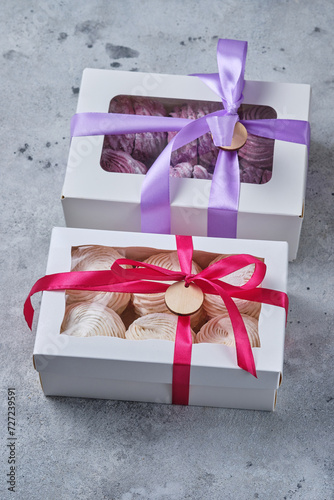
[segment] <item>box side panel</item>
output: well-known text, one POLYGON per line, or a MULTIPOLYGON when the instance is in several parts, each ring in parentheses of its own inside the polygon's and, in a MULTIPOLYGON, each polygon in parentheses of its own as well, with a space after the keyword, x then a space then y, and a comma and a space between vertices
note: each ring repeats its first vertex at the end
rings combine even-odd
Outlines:
MULTIPOLYGON (((110 359, 79 357, 83 346, 79 346, 77 357, 62 355, 60 345, 57 353, 49 354, 34 354, 34 365, 42 377, 46 374, 61 375, 69 380, 76 377, 125 382, 136 381, 145 384, 149 384, 153 381, 159 384, 171 384, 173 373, 172 359, 167 363, 163 363, 161 359, 157 360, 151 348, 145 360, 137 361, 126 359, 126 351, 131 356, 130 345, 123 341, 123 356, 115 342, 107 348, 105 355, 120 359, 110 359), (151 362, 147 358, 151 356, 151 362)), ((268 358, 268 365, 274 365, 271 370, 267 367, 267 371, 257 370, 257 379, 236 366, 235 353, 220 350, 221 358, 212 344, 206 344, 193 346, 193 352, 190 379, 190 385, 201 387, 204 392, 207 387, 229 388, 234 389, 243 388, 247 390, 268 390, 277 389, 279 385, 280 373, 276 367, 278 363, 280 369, 284 359, 279 356, 280 349, 279 340, 274 337, 277 361, 276 365, 271 359, 267 344, 268 340, 264 337, 263 342, 264 357, 268 358), (210 360, 208 356, 210 352, 214 354, 210 360)), ((95 345, 95 356, 98 350, 100 355, 102 346, 95 345)), ((68 344, 63 346, 67 351, 72 347, 68 344)), ((49 348, 58 349, 55 345, 48 344, 49 348)), ((259 357, 259 353, 255 353, 255 358, 259 357)), ((257 364, 264 364, 262 360, 257 364)))
POLYGON ((239 212, 238 217, 238 224, 237 237, 244 239, 272 240, 273 241, 287 241, 289 248, 289 261, 296 259, 301 230, 303 219, 302 215, 300 216, 287 216, 268 214, 261 214, 245 213, 239 212))
POLYGON ((78 397, 102 399, 162 403, 166 403, 171 404, 171 384, 159 383, 146 383, 134 381, 114 380, 80 376, 73 376, 69 377, 60 373, 41 372, 40 375, 41 382, 44 393, 48 396, 57 396, 78 397))
MULTIPOLYGON (((42 387, 46 396, 59 396, 117 400, 171 404, 172 384, 156 383, 147 383, 133 381, 108 380, 89 377, 66 377, 66 375, 43 372, 40 377, 42 387)), ((276 396, 276 390, 271 389, 265 390, 252 390, 229 388, 191 386, 190 393, 189 405, 256 410, 274 411, 276 396)))
MULTIPOLYGON (((168 364, 156 362, 150 362, 147 360, 140 362, 131 361, 124 359, 108 359, 88 358, 58 355, 48 355, 34 354, 34 361, 37 370, 43 377, 44 373, 57 375, 60 374, 69 380, 76 377, 102 380, 127 381, 125 382, 138 381, 142 383, 150 383, 153 379, 155 383, 164 383, 171 384, 172 380, 172 363, 168 364)), ((110 352, 108 354, 112 356, 110 352)))
POLYGON ((253 389, 252 390, 239 388, 209 387, 192 386, 191 385, 190 390, 189 404, 194 405, 241 409, 273 411, 275 407, 276 395, 276 390, 272 389, 263 389, 259 390, 253 389))
POLYGON ((136 232, 141 231, 140 211, 137 203, 124 203, 108 201, 70 198, 64 197, 62 201, 63 210, 67 227, 87 228, 108 230, 127 231, 136 232), (120 218, 120 212, 122 215, 120 218))
MULTIPOLYGON (((63 198, 62 202, 63 210, 67 227, 89 228, 96 229, 141 232, 140 211, 136 203, 123 203, 107 201, 63 198), (123 217, 118 217, 121 211, 123 217)), ((245 239, 251 239, 281 241, 287 241, 289 245, 289 261, 294 260, 297 255, 303 216, 287 216, 268 214, 259 214, 239 212, 238 217, 238 238, 245 239)), ((172 234, 186 234, 196 236, 206 236, 207 224, 207 210, 192 208, 172 206, 172 234), (197 224, 193 225, 196 219, 197 224)))

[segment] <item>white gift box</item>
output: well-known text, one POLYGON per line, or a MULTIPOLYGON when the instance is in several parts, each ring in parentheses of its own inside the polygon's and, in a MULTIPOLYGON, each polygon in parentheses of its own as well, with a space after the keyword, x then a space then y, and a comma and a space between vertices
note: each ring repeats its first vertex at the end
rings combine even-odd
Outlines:
MULTIPOLYGON (((172 402, 172 379, 174 342, 162 340, 131 340, 108 337, 74 337, 59 333, 65 310, 65 291, 43 292, 33 354, 34 366, 39 373, 42 386, 46 395, 67 396, 167 403, 172 402)), ((285 310, 280 307, 262 304, 259 320, 259 332, 261 347, 252 349, 258 378, 254 377, 237 366, 235 348, 218 344, 194 344, 192 350, 189 405, 197 405, 266 410, 274 410, 277 391, 282 379, 285 327, 285 310)), ((71 247, 83 245, 103 245, 125 249, 125 255, 133 257, 144 251, 142 247, 167 251, 177 249, 174 235, 163 235, 65 228, 54 228, 52 235, 47 270, 47 274, 71 271, 71 247)), ((263 258, 267 266, 263 287, 286 292, 288 254, 287 243, 280 242, 194 237, 194 259, 201 258, 208 262, 218 254, 246 253, 263 258)))
MULTIPOLYGON (((74 227, 130 231, 141 232, 140 196, 144 175, 107 172, 100 167, 100 160, 104 136, 72 137, 62 196, 63 209, 67 226, 74 227)), ((264 185, 241 183, 237 231, 237 238, 287 241, 289 245, 289 260, 296 258, 303 216, 307 168, 307 146, 275 140, 272 179, 264 185)), ((178 99, 181 103, 188 100, 219 101, 218 96, 197 77, 90 69, 84 69, 76 112, 108 112, 111 99, 118 95, 145 95, 156 98, 178 99)), ((171 178, 171 234, 207 236, 207 211, 211 181, 199 179, 171 178)), ((310 85, 245 81, 244 104, 267 105, 275 109, 278 118, 309 121, 310 85)))

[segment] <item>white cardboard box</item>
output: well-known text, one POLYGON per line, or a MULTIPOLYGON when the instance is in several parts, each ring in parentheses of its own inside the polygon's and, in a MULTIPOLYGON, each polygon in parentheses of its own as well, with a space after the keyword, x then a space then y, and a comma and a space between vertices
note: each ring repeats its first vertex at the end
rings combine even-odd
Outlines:
MULTIPOLYGON (((166 403, 172 403, 172 374, 174 342, 159 340, 134 341, 108 337, 77 338, 59 333, 65 309, 65 292, 43 292, 33 355, 34 365, 39 374, 45 395, 71 396, 166 403)), ((283 308, 263 304, 261 309, 259 328, 261 347, 253 350, 258 379, 237 367, 235 349, 224 345, 204 344, 193 344, 190 382, 190 405, 198 405, 250 409, 273 410, 276 402, 276 393, 282 379, 285 327, 285 312, 283 308)), ((90 244, 123 247, 148 247, 167 250, 176 250, 175 236, 63 228, 54 228, 52 235, 47 270, 47 274, 70 271, 71 261, 71 247, 90 244)), ((194 250, 217 253, 248 253, 264 258, 267 265, 267 273, 263 283, 264 287, 286 292, 287 282, 287 243, 276 242, 193 237, 194 250)))
MULTIPOLYGON (((87 137, 73 137, 71 144, 67 168, 62 194, 62 203, 67 226, 141 232, 140 207, 140 197, 143 175, 112 173, 104 171, 99 165, 104 135, 87 137)), ((307 168, 307 146, 275 140, 273 172, 270 182, 260 185, 241 183, 237 237, 245 238, 288 241, 290 260, 296 258, 303 216, 307 168)), ((111 98, 121 94, 188 100, 220 101, 217 95, 197 77, 90 69, 84 69, 76 112, 107 112, 111 98)), ((171 229, 173 234, 183 234, 203 236, 207 235, 207 211, 211 180, 171 178, 171 229)), ((309 120, 310 85, 245 81, 244 104, 265 105, 273 107, 277 113, 277 118, 309 120)))

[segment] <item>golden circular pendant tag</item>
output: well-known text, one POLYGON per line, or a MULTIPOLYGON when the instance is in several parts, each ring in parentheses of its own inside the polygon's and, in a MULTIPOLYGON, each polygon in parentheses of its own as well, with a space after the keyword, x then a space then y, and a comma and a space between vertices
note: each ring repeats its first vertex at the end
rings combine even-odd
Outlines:
POLYGON ((220 149, 228 151, 234 151, 239 149, 245 145, 247 138, 247 131, 244 125, 239 122, 237 122, 234 129, 231 145, 229 146, 219 147, 220 149))
POLYGON ((202 305, 204 299, 204 295, 201 289, 196 285, 192 283, 186 288, 185 283, 186 282, 182 281, 173 284, 168 288, 165 294, 165 303, 168 309, 175 314, 183 316, 189 315, 193 314, 199 310, 202 305))

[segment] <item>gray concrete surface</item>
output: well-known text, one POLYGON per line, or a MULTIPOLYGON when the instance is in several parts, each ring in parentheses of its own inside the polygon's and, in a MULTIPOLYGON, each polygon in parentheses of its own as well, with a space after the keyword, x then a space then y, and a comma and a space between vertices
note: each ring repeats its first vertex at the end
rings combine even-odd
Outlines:
POLYGON ((126 500, 211 500, 292 499, 329 500, 334 498, 333 485, 333 194, 333 36, 334 6, 331 1, 295 0, 162 1, 140 0, 71 2, 67 0, 4 1, 0 9, 1 73, 0 112, 1 134, 1 341, 0 498, 51 500, 93 499, 126 500), (86 67, 175 73, 216 72, 215 54, 217 37, 245 39, 249 41, 246 78, 274 81, 311 83, 313 91, 311 124, 312 134, 305 217, 298 260, 289 266, 290 313, 287 330, 284 382, 279 392, 277 410, 273 413, 104 401, 44 397, 31 361, 34 338, 23 321, 22 305, 31 286, 45 271, 50 232, 53 225, 64 225, 60 197, 68 151, 70 118, 75 111, 82 70, 86 67), (8 491, 7 390, 10 386, 16 388, 16 493, 8 491))

